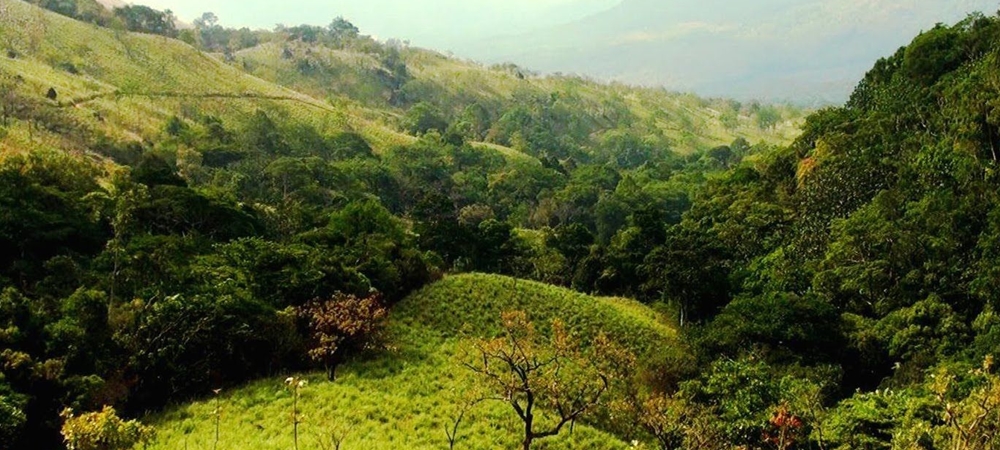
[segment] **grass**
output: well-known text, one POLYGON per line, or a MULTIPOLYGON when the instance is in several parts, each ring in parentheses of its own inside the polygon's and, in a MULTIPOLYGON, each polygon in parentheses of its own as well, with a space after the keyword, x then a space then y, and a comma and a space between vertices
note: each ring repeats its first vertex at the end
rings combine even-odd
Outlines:
MULTIPOLYGON (((45 104, 58 107, 74 117, 79 127, 100 132, 115 139, 131 141, 154 141, 167 120, 173 116, 190 117, 191 112, 215 115, 228 124, 238 124, 259 109, 292 122, 308 124, 327 134, 351 128, 365 136, 377 150, 407 142, 411 139, 386 124, 385 113, 350 104, 333 104, 250 75, 180 41, 158 36, 116 31, 76 21, 17 0, 0 0, 0 47, 11 48, 18 54, 16 58, 0 55, 0 75, 20 80, 17 89, 22 95, 41 100, 50 87, 58 92, 58 101, 45 104)), ((1 139, 5 151, 30 151, 34 144, 1 139)))
MULTIPOLYGON (((375 75, 382 69, 378 60, 365 53, 287 43, 295 58, 284 58, 282 45, 266 44, 239 52, 235 64, 227 64, 180 41, 157 36, 117 31, 75 21, 18 0, 0 0, 0 47, 16 49, 17 58, 0 55, 0 75, 21 80, 18 89, 22 94, 42 101, 49 88, 55 88, 59 94, 57 102, 46 102, 70 114, 80 127, 123 141, 155 142, 166 120, 173 116, 193 119, 196 114, 213 114, 229 125, 238 125, 259 108, 290 122, 309 124, 326 134, 350 129, 363 135, 378 153, 414 140, 397 129, 401 111, 386 104, 390 94, 375 75), (309 61, 312 69, 302 69, 301 61, 309 61)), ((403 90, 446 107, 460 108, 476 102, 500 112, 517 96, 558 97, 570 107, 592 118, 603 117, 607 108, 626 110, 645 127, 660 128, 675 150, 684 153, 731 142, 739 135, 752 142, 787 143, 797 135, 802 112, 784 110, 785 120, 772 130, 759 130, 751 117, 739 116, 735 126, 723 127, 720 115, 728 103, 662 90, 603 84, 572 77, 519 77, 510 69, 494 69, 416 48, 402 51, 413 79, 403 90)), ((0 148, 5 154, 30 151, 38 145, 88 152, 86 144, 38 142, 14 134, 13 139, 0 138, 0 148)), ((488 144, 512 161, 526 157, 513 149, 488 144)))
MULTIPOLYGON (((329 440, 330 433, 346 431, 342 449, 440 449, 448 446, 445 428, 458 411, 463 397, 475 387, 475 380, 459 364, 471 337, 493 335, 498 331, 500 311, 524 309, 539 325, 560 317, 584 343, 601 330, 637 352, 651 352, 671 346, 677 332, 649 309, 630 300, 597 298, 538 283, 491 275, 470 274, 448 277, 411 295, 392 310, 388 327, 389 351, 347 364, 339 372, 337 382, 327 382, 321 374, 304 375, 309 382, 301 392, 300 449, 321 449, 320 438, 329 440)), ((291 414, 292 394, 283 386, 283 377, 259 381, 221 394, 222 405, 220 449, 292 449, 291 414)), ((214 399, 210 397, 177 407, 147 419, 159 432, 150 450, 214 449, 214 399)), ((461 428, 456 448, 516 448, 520 422, 505 404, 484 403, 472 408, 461 428)), ((567 429, 558 437, 537 442, 538 449, 607 449, 630 448, 618 438, 588 425, 578 424, 571 434, 567 429)))
MULTIPOLYGON (((485 67, 476 63, 447 57, 435 52, 410 47, 402 52, 412 79, 403 89, 408 95, 429 101, 455 115, 468 104, 478 103, 493 111, 502 111, 509 107, 511 97, 559 97, 561 102, 591 117, 602 117, 609 108, 627 110, 640 123, 662 131, 677 152, 687 153, 729 143, 741 136, 753 143, 787 144, 797 136, 804 112, 793 108, 779 107, 783 120, 772 129, 761 130, 751 115, 741 115, 728 127, 723 125, 722 112, 731 107, 729 102, 659 89, 600 83, 579 78, 562 76, 519 76, 510 69, 485 67)), ((238 52, 238 63, 260 77, 316 97, 349 98, 371 108, 390 109, 386 102, 390 93, 371 76, 380 66, 378 61, 366 54, 299 44, 286 45, 293 57, 283 57, 278 46, 270 44, 238 52), (308 61, 315 69, 303 71, 298 65, 308 61)))

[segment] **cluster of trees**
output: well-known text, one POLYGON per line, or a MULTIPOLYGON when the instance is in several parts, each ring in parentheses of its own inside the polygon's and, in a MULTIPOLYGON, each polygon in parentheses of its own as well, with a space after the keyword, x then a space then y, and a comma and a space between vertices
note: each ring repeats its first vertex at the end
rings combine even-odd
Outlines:
POLYGON ((170 37, 178 37, 177 21, 170 9, 161 11, 144 5, 127 5, 110 9, 95 0, 32 0, 29 2, 44 8, 65 16, 101 26, 149 34, 155 34, 170 37))
POLYGON ((678 382, 669 384, 649 361, 644 361, 602 333, 587 344, 569 333, 558 319, 548 327, 546 339, 522 311, 503 312, 499 336, 475 341, 462 364, 479 378, 481 390, 472 391, 446 431, 451 449, 462 439, 460 431, 469 409, 482 402, 495 401, 510 405, 510 413, 520 421, 522 448, 529 450, 536 442, 560 434, 564 427, 583 420, 617 434, 627 441, 651 443, 662 450, 751 448, 760 449, 950 448, 965 450, 988 450, 1000 445, 1000 377, 990 356, 978 365, 968 362, 950 362, 930 372, 927 379, 904 388, 858 393, 840 402, 830 401, 840 387, 829 383, 833 367, 784 367, 767 362, 769 355, 760 352, 716 360, 678 382))
MULTIPOLYGON (((566 209, 590 189, 597 190, 572 213, 547 223, 519 222, 545 236, 534 240, 522 232, 525 265, 513 265, 514 273, 601 294, 626 295, 667 306, 684 325, 702 373, 679 383, 659 382, 663 394, 645 394, 622 409, 635 413, 633 424, 668 448, 890 448, 991 448, 997 444, 998 410, 997 373, 991 359, 996 350, 997 273, 998 157, 996 42, 1000 41, 1000 18, 974 15, 953 26, 938 26, 921 34, 908 46, 876 64, 845 106, 825 109, 809 117, 802 136, 787 148, 751 148, 740 142, 689 158, 651 159, 635 170, 620 162, 567 167, 565 156, 555 158, 567 173, 545 189, 529 218, 536 219, 547 195, 566 209), (615 199, 622 203, 608 215, 602 213, 615 199), (576 186, 572 179, 585 176, 588 180, 576 186), (642 200, 628 204, 629 193, 642 200)), ((500 209, 509 222, 525 217, 500 209)))
MULTIPOLYGON (((240 153, 221 129, 207 126, 205 136, 173 123, 164 134, 164 148, 186 139, 204 139, 205 148, 220 155, 217 164, 242 158, 247 172, 221 169, 202 176, 219 180, 220 188, 194 186, 153 149, 138 155, 122 150, 103 149, 123 159, 136 158, 131 167, 108 173, 104 168, 60 154, 40 152, 21 157, 8 157, 0 165, 0 206, 5 212, 0 219, 0 344, 2 413, 10 417, 0 436, 3 447, 57 448, 61 406, 84 412, 109 404, 131 414, 252 377, 308 366, 309 321, 294 310, 315 300, 380 292, 389 305, 432 278, 437 270, 432 257, 417 247, 417 238, 377 200, 365 194, 339 196, 323 189, 340 181, 328 162, 266 155, 268 151, 296 153, 296 145, 268 141, 266 132, 243 136, 255 144, 273 146, 240 153), (331 178, 309 177, 312 186, 292 186, 300 166, 331 178), (243 179, 240 173, 253 174, 254 180, 243 179), (226 192, 221 185, 238 186, 226 192)), ((363 140, 330 138, 330 154, 360 151, 350 146, 363 140)), ((358 324, 342 324, 344 349, 354 349, 358 324)))

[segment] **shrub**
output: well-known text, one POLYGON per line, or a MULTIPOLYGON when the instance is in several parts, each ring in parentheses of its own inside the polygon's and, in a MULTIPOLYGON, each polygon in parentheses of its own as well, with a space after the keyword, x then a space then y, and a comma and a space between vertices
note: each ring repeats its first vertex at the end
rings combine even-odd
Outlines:
POLYGON ((120 418, 112 407, 106 405, 101 411, 82 414, 76 417, 70 409, 64 410, 62 414, 64 421, 61 431, 68 450, 129 450, 140 444, 147 443, 152 439, 154 431, 152 427, 146 426, 135 420, 126 421, 120 418))

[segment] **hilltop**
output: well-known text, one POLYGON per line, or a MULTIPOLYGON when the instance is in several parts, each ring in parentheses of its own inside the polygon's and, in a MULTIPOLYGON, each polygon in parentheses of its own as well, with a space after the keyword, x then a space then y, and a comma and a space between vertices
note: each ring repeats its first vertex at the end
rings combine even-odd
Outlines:
MULTIPOLYGON (((465 392, 476 389, 471 373, 460 364, 469 339, 496 335, 501 311, 523 310, 539 325, 561 318, 578 338, 587 343, 601 330, 628 347, 645 354, 672 348, 679 352, 675 331, 657 313, 633 301, 592 297, 530 281, 490 275, 453 275, 413 293, 394 308, 389 319, 387 345, 391 350, 361 358, 345 366, 335 382, 327 382, 323 376, 310 376, 299 403, 303 416, 303 448, 321 448, 315 443, 335 432, 344 436, 344 448, 388 449, 397 448, 429 449, 447 447, 445 430, 459 410, 465 392)), ((222 411, 220 449, 246 448, 252 443, 255 449, 284 449, 292 445, 289 418, 291 396, 279 378, 258 381, 224 393, 219 397, 222 411)), ((159 434, 151 449, 213 449, 215 399, 206 398, 150 418, 159 434)), ((516 420, 507 406, 493 402, 474 407, 460 429, 459 448, 514 448, 517 444, 516 420)), ((548 442, 544 448, 629 448, 628 444, 610 434, 581 423, 572 430, 548 442)))

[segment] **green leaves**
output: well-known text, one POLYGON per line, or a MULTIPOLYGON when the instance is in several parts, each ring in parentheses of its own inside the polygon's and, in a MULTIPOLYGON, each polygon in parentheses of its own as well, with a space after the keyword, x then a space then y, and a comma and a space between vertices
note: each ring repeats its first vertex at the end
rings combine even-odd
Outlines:
POLYGON ((107 406, 102 411, 77 415, 68 409, 63 412, 64 423, 61 430, 68 450, 130 450, 142 444, 150 443, 154 433, 153 429, 134 420, 127 421, 119 418, 114 408, 107 406))

